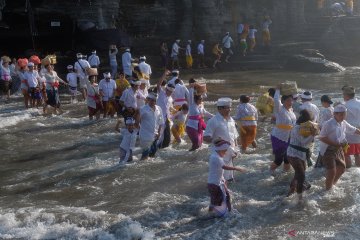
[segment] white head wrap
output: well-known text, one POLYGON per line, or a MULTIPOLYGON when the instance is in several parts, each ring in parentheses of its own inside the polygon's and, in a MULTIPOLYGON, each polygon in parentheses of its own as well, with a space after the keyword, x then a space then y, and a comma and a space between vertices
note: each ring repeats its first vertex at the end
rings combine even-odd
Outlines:
POLYGON ((216 107, 222 107, 226 106, 231 107, 232 101, 232 99, 230 98, 219 98, 216 105, 218 106, 216 107))
POLYGON ((347 107, 346 109, 345 105, 341 104, 337 104, 339 105, 335 106, 334 111, 334 113, 345 112, 347 111, 347 107))

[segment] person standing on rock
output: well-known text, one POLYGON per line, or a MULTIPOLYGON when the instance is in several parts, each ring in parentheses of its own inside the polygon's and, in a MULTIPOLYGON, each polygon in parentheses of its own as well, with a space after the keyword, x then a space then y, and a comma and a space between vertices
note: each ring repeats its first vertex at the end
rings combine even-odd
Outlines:
POLYGON ((249 38, 250 42, 249 51, 252 52, 253 52, 256 45, 256 39, 255 35, 257 31, 253 25, 250 25, 249 30, 249 38))
POLYGON ((167 68, 168 64, 169 52, 168 47, 166 42, 162 42, 161 46, 160 47, 160 53, 162 61, 162 66, 165 70, 167 68))
POLYGON ((264 19, 264 21, 262 23, 262 31, 263 45, 266 51, 268 51, 270 47, 271 36, 270 33, 269 27, 272 23, 272 21, 269 16, 265 16, 264 19))
POLYGON ((179 50, 183 49, 179 46, 180 42, 180 39, 178 39, 173 43, 171 53, 172 64, 172 68, 173 70, 176 64, 177 67, 175 68, 180 69, 179 60, 179 50))
MULTIPOLYGON (((143 79, 150 81, 150 79, 152 72, 151 66, 147 63, 146 62, 146 56, 141 56, 139 59, 139 64, 138 66, 141 73, 143 79)), ((150 86, 149 82, 148 81, 147 85, 150 86)))
POLYGON ((86 70, 89 68, 90 68, 90 66, 89 62, 85 59, 83 59, 84 57, 81 53, 77 53, 77 60, 74 65, 74 69, 77 74, 79 79, 80 87, 83 99, 83 101, 85 101, 87 96, 87 80, 88 78, 86 70))
POLYGON ((232 51, 231 47, 234 41, 233 40, 231 37, 229 32, 226 32, 226 33, 222 40, 223 48, 224 48, 226 52, 226 56, 225 61, 226 62, 228 63, 229 58, 233 55, 233 51, 232 51))
POLYGON ((96 50, 93 50, 92 53, 93 54, 88 57, 88 61, 91 67, 91 68, 95 68, 98 69, 100 64, 100 60, 96 53, 97 53, 96 50))
POLYGON ((191 43, 193 41, 189 40, 188 41, 186 48, 185 54, 186 56, 186 60, 187 68, 190 69, 192 68, 193 62, 192 54, 191 43))
POLYGON ((201 40, 200 43, 199 43, 197 48, 198 52, 199 63, 198 67, 201 68, 206 68, 205 61, 205 57, 204 46, 205 40, 201 40))
POLYGON ((109 59, 111 71, 111 75, 115 77, 114 78, 116 77, 117 71, 118 66, 116 57, 117 57, 118 50, 116 46, 117 45, 111 45, 109 51, 109 59))
POLYGON ((216 69, 217 65, 217 64, 221 62, 221 57, 223 53, 223 51, 220 47, 219 45, 221 44, 217 43, 213 46, 212 52, 215 56, 215 59, 213 64, 213 68, 216 69))
POLYGON ((133 59, 131 54, 130 52, 130 48, 126 48, 124 53, 122 55, 122 61, 123 71, 127 79, 129 79, 132 75, 132 62, 136 60, 134 59, 133 59))

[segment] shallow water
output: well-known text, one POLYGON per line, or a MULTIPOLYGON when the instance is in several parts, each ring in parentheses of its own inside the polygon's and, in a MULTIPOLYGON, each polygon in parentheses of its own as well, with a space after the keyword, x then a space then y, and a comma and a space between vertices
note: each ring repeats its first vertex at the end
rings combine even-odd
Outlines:
MULTIPOLYGON (((345 173, 336 187, 330 192, 323 192, 324 171, 311 168, 307 170, 307 178, 313 186, 306 194, 304 204, 297 204, 295 197, 285 198, 292 174, 279 174, 275 179, 269 175, 268 168, 272 159, 269 133, 272 127, 268 121, 259 123, 258 146, 256 152, 238 157, 234 163, 247 168, 248 172, 234 175, 236 181, 229 186, 232 192, 234 211, 224 219, 210 219, 207 214, 209 199, 206 187, 207 177, 207 161, 210 153, 207 144, 194 153, 187 152, 190 147, 188 142, 159 151, 155 159, 141 162, 135 159, 134 163, 120 166, 118 162, 118 146, 121 138, 114 130, 116 121, 112 119, 93 121, 87 120, 85 103, 69 104, 69 95, 63 95, 65 114, 58 116, 42 116, 40 111, 35 109, 23 110, 20 97, 14 97, 10 104, 0 104, 0 149, 1 159, 0 180, 0 239, 218 239, 359 239, 360 205, 360 168, 351 168, 345 173)), ((205 74, 198 77, 207 82, 209 92, 205 104, 208 110, 215 113, 214 102, 220 96, 233 97, 235 106, 240 94, 258 95, 268 88, 286 80, 296 81, 301 89, 312 90, 318 106, 321 95, 328 94, 336 100, 341 100, 340 88, 347 83, 359 88, 358 77, 360 69, 355 67, 342 73, 330 74, 314 74, 272 71, 205 74)))

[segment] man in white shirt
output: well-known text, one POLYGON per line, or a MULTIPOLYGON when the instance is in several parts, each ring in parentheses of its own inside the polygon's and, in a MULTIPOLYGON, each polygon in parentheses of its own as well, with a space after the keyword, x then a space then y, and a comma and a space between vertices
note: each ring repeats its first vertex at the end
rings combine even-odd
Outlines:
POLYGON ((321 160, 326 169, 326 190, 332 189, 332 186, 336 184, 338 180, 344 172, 346 167, 345 160, 344 152, 348 146, 346 142, 346 134, 350 133, 353 134, 360 134, 360 130, 345 121, 347 109, 344 105, 340 104, 334 108, 334 118, 324 123, 319 136, 320 144, 320 150, 321 160))
MULTIPOLYGON (((343 97, 347 111, 346 117, 345 119, 347 122, 355 127, 360 128, 360 101, 355 98, 355 91, 354 87, 350 86, 344 86, 342 89, 343 93, 343 97)), ((346 133, 346 139, 350 147, 345 155, 346 165, 347 168, 350 168, 352 164, 351 160, 351 156, 354 155, 356 167, 360 167, 360 136, 356 134, 346 133)))
POLYGON ((102 98, 103 108, 104 106, 104 112, 103 116, 105 119, 107 115, 109 115, 113 118, 116 111, 115 108, 115 103, 114 99, 116 90, 116 84, 115 80, 111 79, 111 75, 108 71, 108 73, 104 73, 104 79, 102 79, 99 83, 99 92, 102 98))
POLYGON ((300 97, 301 97, 302 103, 299 108, 300 108, 300 111, 306 109, 312 116, 312 120, 313 122, 318 123, 319 121, 319 117, 320 111, 318 107, 312 103, 311 104, 312 98, 312 93, 308 91, 306 91, 302 93, 300 97))
POLYGON ((187 68, 190 68, 188 69, 192 68, 193 63, 192 52, 191 45, 192 41, 190 40, 188 40, 188 42, 186 46, 185 54, 186 58, 187 68))
POLYGON ((231 37, 229 32, 226 32, 226 33, 222 40, 223 48, 225 49, 227 56, 226 54, 226 58, 225 61, 228 62, 229 58, 230 58, 232 54, 233 56, 233 50, 232 52, 231 46, 233 43, 233 39, 231 37))
POLYGON ((163 116, 164 122, 159 140, 159 144, 160 148, 165 148, 169 146, 171 138, 170 123, 170 109, 172 109, 172 106, 173 100, 171 96, 176 88, 174 86, 169 84, 163 87, 163 83, 165 82, 166 75, 166 71, 157 83, 157 88, 158 98, 156 104, 161 108, 163 116))
POLYGON ((96 53, 97 53, 96 50, 93 50, 92 53, 93 54, 88 57, 88 61, 91 67, 94 68, 99 68, 100 62, 100 60, 96 53))
POLYGON ((138 66, 143 76, 146 80, 150 80, 150 77, 152 73, 151 66, 147 63, 146 62, 146 58, 145 56, 141 56, 139 59, 140 62, 138 66))
POLYGON ((179 56, 179 50, 182 49, 179 45, 180 41, 180 39, 178 39, 173 43, 171 52, 171 56, 170 56, 172 60, 172 69, 174 69, 175 64, 177 65, 177 69, 180 69, 178 54, 179 56))
POLYGON ((176 110, 179 110, 183 104, 187 103, 187 100, 189 96, 189 90, 185 87, 187 86, 183 85, 180 79, 176 79, 178 80, 175 80, 175 89, 172 95, 172 97, 174 101, 173 105, 176 110))
POLYGON ((83 99, 85 102, 87 95, 87 89, 86 82, 88 81, 87 77, 88 78, 86 70, 91 67, 88 61, 82 58, 84 57, 81 53, 77 53, 77 60, 74 65, 75 72, 76 72, 79 78, 81 92, 82 92, 83 99))
POLYGON ((205 40, 201 40, 200 43, 199 43, 197 48, 199 61, 199 68, 206 68, 205 61, 205 57, 204 46, 205 40))
MULTIPOLYGON (((236 152, 238 152, 237 141, 238 136, 239 138, 238 132, 235 125, 235 121, 233 119, 230 115, 231 108, 231 104, 232 100, 229 98, 220 98, 217 102, 218 113, 208 121, 204 134, 203 140, 208 143, 213 143, 221 139, 226 141, 231 144, 232 152, 229 156, 224 157, 225 164, 228 166, 234 166, 232 161, 234 156, 236 156, 236 152)), ((227 181, 233 180, 233 171, 225 171, 224 176, 227 181)))
POLYGON ((134 59, 133 59, 131 54, 130 52, 130 48, 126 48, 124 53, 122 55, 122 61, 123 71, 126 76, 126 78, 128 78, 132 76, 132 62, 136 60, 134 59))
POLYGON ((142 155, 141 160, 146 160, 149 156, 153 158, 157 150, 158 141, 163 124, 164 126, 164 121, 162 111, 160 107, 156 105, 157 97, 156 93, 151 92, 147 97, 147 104, 140 109, 140 123, 141 125, 139 133, 140 142, 140 146, 142 149, 142 155))

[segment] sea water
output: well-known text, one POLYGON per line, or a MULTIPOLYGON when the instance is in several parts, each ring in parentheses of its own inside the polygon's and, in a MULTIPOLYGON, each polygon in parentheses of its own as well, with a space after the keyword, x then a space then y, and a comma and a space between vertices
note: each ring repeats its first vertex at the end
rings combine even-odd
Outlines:
MULTIPOLYGON (((130 164, 119 164, 119 147, 121 136, 114 130, 116 119, 102 119, 98 121, 88 121, 86 103, 69 104, 71 98, 66 94, 61 96, 64 111, 62 115, 43 116, 40 109, 24 109, 21 96, 13 96, 9 104, 0 101, 0 239, 197 239, 360 239, 360 233, 360 168, 351 168, 346 171, 335 188, 328 192, 324 191, 324 169, 308 168, 306 178, 313 185, 305 194, 303 203, 298 203, 296 195, 285 198, 294 172, 282 173, 280 167, 275 178, 269 174, 269 165, 273 159, 269 134, 273 126, 268 119, 258 122, 258 148, 250 154, 243 154, 235 159, 235 164, 247 169, 247 173, 235 173, 235 181, 229 185, 234 210, 224 218, 210 218, 207 211, 209 200, 207 189, 208 160, 210 153, 207 143, 195 152, 189 152, 190 146, 189 140, 159 151, 154 159, 140 161, 140 148, 135 148, 135 161, 130 164)), ((211 112, 217 112, 214 106, 217 98, 226 96, 234 99, 232 113, 234 115, 240 94, 253 95, 251 102, 255 103, 257 97, 269 88, 287 80, 296 81, 301 90, 312 90, 315 103, 320 106, 320 96, 327 93, 336 101, 342 101, 341 88, 344 84, 350 84, 359 89, 359 68, 348 68, 344 73, 314 74, 277 71, 259 71, 207 74, 194 76, 208 83, 208 97, 205 101, 205 108, 211 112)), ((317 145, 312 159, 316 159, 318 149, 317 145)), ((185 80, 193 76, 184 76, 185 80)))

